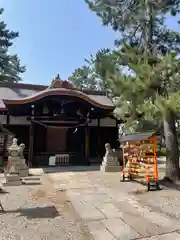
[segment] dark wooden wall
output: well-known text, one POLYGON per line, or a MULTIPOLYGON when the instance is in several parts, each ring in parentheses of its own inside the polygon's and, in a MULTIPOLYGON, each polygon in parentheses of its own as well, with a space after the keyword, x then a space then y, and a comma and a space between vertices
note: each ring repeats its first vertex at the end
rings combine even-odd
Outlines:
MULTIPOLYGON (((34 154, 48 151, 51 152, 68 152, 75 153, 76 157, 73 161, 73 164, 83 164, 85 153, 85 127, 79 127, 76 133, 74 128, 64 129, 60 128, 60 129, 56 128, 47 130, 45 127, 35 123, 34 148, 34 154)), ((98 127, 88 127, 89 137, 89 158, 95 158, 97 157, 102 159, 105 153, 105 143, 110 143, 112 148, 116 148, 117 144, 118 132, 116 127, 100 127, 98 130, 98 127)), ((13 133, 18 139, 18 143, 24 143, 26 146, 26 158, 28 157, 27 152, 28 154, 29 140, 29 125, 5 125, 5 127, 13 133)))
POLYGON ((52 127, 48 127, 47 129, 46 140, 46 151, 49 152, 65 152, 66 150, 66 141, 67 129, 63 128, 52 127))
POLYGON ((26 160, 28 156, 29 140, 29 125, 4 125, 9 131, 13 133, 18 140, 18 144, 24 143, 25 145, 25 149, 24 153, 26 160))
POLYGON ((109 142, 112 148, 116 148, 117 146, 118 140, 117 142, 118 136, 118 131, 116 127, 100 127, 99 129, 96 127, 90 127, 89 130, 89 156, 92 157, 98 157, 98 156, 102 158, 104 156, 105 152, 105 144, 109 142))

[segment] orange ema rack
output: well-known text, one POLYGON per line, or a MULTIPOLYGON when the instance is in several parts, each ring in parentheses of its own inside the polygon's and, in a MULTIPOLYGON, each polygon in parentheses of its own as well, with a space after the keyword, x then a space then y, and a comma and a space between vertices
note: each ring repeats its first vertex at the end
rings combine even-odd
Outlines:
POLYGON ((123 169, 122 171, 123 181, 128 180, 126 179, 131 180, 139 178, 144 178, 148 188, 148 192, 152 188, 156 188, 157 190, 159 189, 158 178, 158 168, 157 163, 156 146, 157 144, 155 135, 154 135, 150 137, 151 138, 135 141, 128 141, 128 146, 126 142, 126 144, 124 148, 123 149, 123 153, 126 151, 126 154, 123 154, 124 155, 123 160, 123 169))

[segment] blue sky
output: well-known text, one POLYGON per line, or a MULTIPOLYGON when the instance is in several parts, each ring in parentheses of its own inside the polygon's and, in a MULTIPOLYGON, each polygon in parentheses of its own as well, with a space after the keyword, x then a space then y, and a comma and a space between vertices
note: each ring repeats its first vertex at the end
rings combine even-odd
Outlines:
MULTIPOLYGON (((112 47, 116 36, 114 32, 107 28, 102 26, 99 18, 94 13, 89 10, 87 5, 84 2, 84 0, 55 0, 51 1, 47 0, 1 0, 1 5, 4 9, 3 19, 10 29, 19 31, 20 36, 12 48, 13 52, 18 53, 22 63, 27 66, 27 71, 23 75, 23 81, 28 83, 43 84, 49 84, 54 77, 59 73, 62 79, 67 79, 71 74, 75 68, 80 67, 84 64, 84 59, 88 57, 90 54, 94 54, 100 49, 104 47, 112 47)), ((168 19, 168 24, 176 29, 179 27, 170 19, 168 19)))
POLYGON ((87 5, 84 2, 84 0, 31 0, 1 0, 1 5, 4 9, 3 20, 7 23, 8 28, 19 31, 20 35, 19 39, 15 43, 12 49, 13 52, 18 53, 22 63, 27 66, 27 72, 23 76, 23 82, 42 84, 49 84, 54 77, 59 73, 62 79, 67 79, 75 68, 82 66, 85 58, 94 53, 101 48, 113 46, 113 42, 115 38, 115 34, 109 29, 101 26, 100 20, 94 13, 89 10, 87 5))

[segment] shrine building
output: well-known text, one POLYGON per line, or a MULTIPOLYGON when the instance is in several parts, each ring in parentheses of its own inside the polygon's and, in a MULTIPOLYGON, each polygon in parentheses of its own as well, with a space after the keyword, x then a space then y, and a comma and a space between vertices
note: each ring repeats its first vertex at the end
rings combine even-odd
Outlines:
POLYGON ((52 82, 50 86, 16 83, 0 83, 0 120, 4 127, 14 134, 20 143, 24 143, 26 147, 25 150, 25 156, 31 166, 39 166, 48 165, 49 157, 59 154, 68 154, 69 158, 69 164, 78 165, 85 165, 101 161, 105 151, 104 145, 108 142, 113 148, 117 148, 118 128, 118 122, 113 116, 114 107, 112 102, 103 92, 87 90, 81 90, 74 87, 71 82, 61 80, 58 75, 52 82))

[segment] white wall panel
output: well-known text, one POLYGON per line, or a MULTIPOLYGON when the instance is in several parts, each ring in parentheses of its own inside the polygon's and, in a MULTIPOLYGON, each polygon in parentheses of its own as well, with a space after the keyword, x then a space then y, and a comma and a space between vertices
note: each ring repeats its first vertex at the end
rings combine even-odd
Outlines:
POLYGON ((7 122, 7 116, 5 115, 0 115, 0 123, 2 124, 6 124, 7 122))
POLYGON ((27 120, 26 116, 20 116, 14 117, 16 116, 10 116, 9 123, 13 125, 28 125, 31 123, 27 120))
POLYGON ((88 124, 88 126, 98 126, 98 120, 97 119, 93 119, 91 123, 88 124))
POLYGON ((116 120, 111 118, 103 118, 105 119, 100 119, 100 126, 103 127, 116 127, 116 120))

